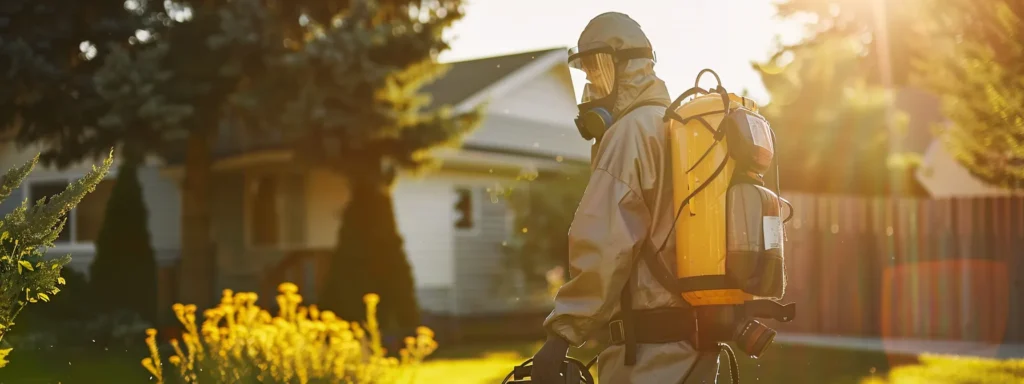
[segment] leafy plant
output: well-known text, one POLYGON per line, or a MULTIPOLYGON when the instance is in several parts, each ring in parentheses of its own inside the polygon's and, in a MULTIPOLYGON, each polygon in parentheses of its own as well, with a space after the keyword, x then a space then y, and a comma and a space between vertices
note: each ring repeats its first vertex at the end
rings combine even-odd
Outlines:
POLYGON ((589 180, 589 169, 581 166, 558 172, 532 173, 528 171, 520 174, 514 182, 499 185, 491 189, 492 199, 504 198, 515 216, 513 236, 501 245, 505 255, 503 271, 495 277, 500 293, 524 304, 537 303, 549 304, 554 293, 568 277, 566 259, 568 248, 568 232, 577 207, 589 180))
MULTIPOLYGON (((6 215, 0 223, 0 341, 14 327, 17 315, 30 303, 46 302, 61 290, 57 286, 66 283, 60 274, 62 269, 71 259, 70 255, 56 258, 45 257, 46 248, 50 247, 63 229, 67 213, 77 205, 85 195, 93 191, 109 170, 113 158, 112 151, 101 167, 93 166, 91 171, 55 196, 41 198, 29 208, 27 199, 17 208, 6 215)), ((17 188, 38 162, 40 156, 36 155, 33 159, 19 167, 12 168, 4 175, 0 190, 0 200, 6 199, 17 188)), ((5 357, 10 353, 11 348, 0 348, 0 367, 6 365, 5 357)))
POLYGON ((197 327, 195 305, 174 304, 173 310, 184 327, 182 338, 185 348, 175 339, 170 340, 175 354, 168 358, 173 367, 173 375, 164 369, 157 346, 155 329, 147 330, 147 340, 152 355, 142 360, 142 365, 154 375, 161 384, 172 378, 188 383, 387 383, 415 377, 415 367, 438 347, 429 328, 419 326, 416 337, 407 337, 399 358, 386 356, 375 312, 381 297, 372 293, 364 296, 367 314, 366 322, 362 324, 340 318, 330 311, 320 311, 315 305, 301 307, 302 297, 293 283, 282 283, 277 298, 280 313, 274 317, 256 305, 256 293, 225 290, 219 306, 205 311, 203 324, 197 327))
POLYGON ((942 98, 944 114, 952 124, 936 127, 937 134, 950 154, 974 176, 988 185, 1009 189, 1020 189, 1024 185, 1024 107, 1024 68, 1021 64, 1024 57, 1024 3, 1017 1, 993 0, 981 6, 976 2, 924 0, 924 19, 932 22, 923 24, 921 29, 928 35, 931 48, 924 57, 916 62, 916 79, 942 98))

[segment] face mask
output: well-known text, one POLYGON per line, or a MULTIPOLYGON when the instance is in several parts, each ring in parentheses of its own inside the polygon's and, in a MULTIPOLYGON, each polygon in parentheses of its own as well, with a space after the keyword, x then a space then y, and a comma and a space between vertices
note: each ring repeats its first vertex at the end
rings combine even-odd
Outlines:
POLYGON ((586 83, 578 105, 579 113, 575 120, 578 131, 585 140, 593 140, 600 141, 605 132, 615 122, 615 117, 612 113, 617 93, 617 82, 615 78, 617 71, 617 66, 631 59, 644 58, 653 58, 653 51, 649 48, 630 48, 617 51, 603 43, 596 43, 584 48, 576 47, 569 50, 569 63, 570 70, 578 74, 577 77, 585 78, 586 83))
POLYGON ((608 97, 596 99, 590 98, 591 90, 591 85, 587 84, 584 89, 584 100, 592 100, 579 105, 579 114, 575 120, 575 123, 580 134, 585 140, 600 140, 604 133, 614 122, 614 118, 610 110, 610 106, 606 105, 610 101, 614 101, 614 97, 608 97))

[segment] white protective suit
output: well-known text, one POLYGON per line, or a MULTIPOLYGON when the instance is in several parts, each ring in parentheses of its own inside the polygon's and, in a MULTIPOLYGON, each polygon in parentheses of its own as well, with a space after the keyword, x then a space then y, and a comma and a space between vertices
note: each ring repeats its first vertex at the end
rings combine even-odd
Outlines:
MULTIPOLYGON (((639 107, 622 116, 617 116, 638 104, 660 100, 667 106, 671 101, 665 83, 655 76, 651 59, 632 59, 618 69, 615 78, 617 94, 612 113, 617 117, 599 142, 591 162, 592 175, 577 210, 569 232, 569 250, 570 278, 557 293, 553 310, 544 323, 546 330, 560 336, 577 348, 589 340, 607 338, 609 321, 619 310, 620 294, 633 270, 635 274, 631 288, 634 309, 647 309, 684 306, 683 300, 662 288, 644 263, 633 264, 648 233, 655 244, 661 244, 670 233, 674 211, 667 123, 662 122, 666 107, 653 105, 639 107)), ((716 353, 698 354, 687 341, 660 344, 637 344, 635 366, 624 365, 624 345, 608 345, 600 355, 598 362, 598 381, 603 384, 630 384, 705 383, 716 383, 719 363, 716 353)), ((627 15, 612 12, 596 16, 581 34, 579 45, 602 42, 616 49, 650 47, 649 41, 637 23, 627 15)), ((674 235, 659 257, 670 271, 676 271, 674 235)))

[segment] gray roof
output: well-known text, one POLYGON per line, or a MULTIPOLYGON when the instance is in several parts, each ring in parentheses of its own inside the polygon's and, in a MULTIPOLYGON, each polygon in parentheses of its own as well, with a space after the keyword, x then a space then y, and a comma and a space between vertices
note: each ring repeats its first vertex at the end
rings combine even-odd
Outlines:
POLYGON ((432 102, 426 109, 433 108, 445 104, 456 105, 482 90, 544 55, 562 48, 555 48, 508 55, 489 57, 452 63, 449 72, 433 83, 423 87, 423 91, 432 94, 432 102))
POLYGON ((544 122, 534 121, 511 115, 496 113, 491 113, 486 116, 482 126, 465 140, 463 147, 503 153, 515 154, 552 159, 561 157, 566 161, 577 163, 588 163, 590 156, 590 143, 582 139, 571 122, 566 126, 559 126, 544 122))

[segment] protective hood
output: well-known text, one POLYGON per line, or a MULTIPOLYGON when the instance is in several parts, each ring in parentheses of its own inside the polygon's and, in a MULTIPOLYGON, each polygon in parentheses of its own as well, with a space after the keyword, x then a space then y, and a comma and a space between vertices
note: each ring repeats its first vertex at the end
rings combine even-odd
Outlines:
MULTIPOLYGON (((654 70, 654 60, 643 58, 637 58, 628 61, 626 65, 618 67, 615 77, 616 92, 617 96, 611 113, 617 116, 638 104, 651 101, 662 101, 666 106, 671 102, 666 85, 662 80, 656 77, 654 70)), ((637 22, 625 14, 614 12, 608 12, 597 16, 588 23, 578 41, 578 46, 582 47, 600 45, 606 45, 618 50, 636 48, 652 48, 650 42, 637 22)))

